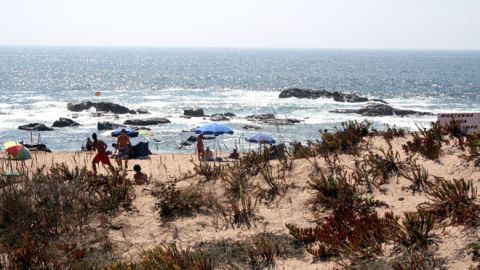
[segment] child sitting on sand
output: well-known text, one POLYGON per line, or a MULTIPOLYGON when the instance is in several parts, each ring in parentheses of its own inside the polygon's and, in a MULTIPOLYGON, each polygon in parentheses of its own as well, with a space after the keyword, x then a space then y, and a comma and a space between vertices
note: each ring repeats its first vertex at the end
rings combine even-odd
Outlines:
POLYGON ((229 156, 230 159, 239 159, 239 154, 236 148, 234 149, 233 150, 233 151, 229 156))
POLYGON ((207 148, 206 146, 206 149, 204 153, 205 157, 205 160, 208 161, 214 161, 214 158, 213 153, 208 146, 207 148))
POLYGON ((139 185, 148 184, 148 176, 145 174, 141 172, 141 168, 140 165, 136 164, 133 168, 135 172, 134 177, 135 184, 139 185))

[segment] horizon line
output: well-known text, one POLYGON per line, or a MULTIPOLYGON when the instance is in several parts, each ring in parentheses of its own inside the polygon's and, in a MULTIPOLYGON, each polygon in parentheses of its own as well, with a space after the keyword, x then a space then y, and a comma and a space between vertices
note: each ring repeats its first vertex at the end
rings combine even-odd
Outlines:
POLYGON ((259 50, 332 50, 359 51, 375 51, 373 50, 382 51, 480 51, 480 48, 399 48, 389 47, 385 48, 377 47, 336 47, 338 48, 330 47, 266 47, 240 46, 236 47, 232 46, 167 46, 145 45, 66 45, 56 44, 52 45, 40 44, 0 44, 0 48, 11 47, 55 48, 94 48, 117 49, 125 48, 126 49, 216 49, 259 50))

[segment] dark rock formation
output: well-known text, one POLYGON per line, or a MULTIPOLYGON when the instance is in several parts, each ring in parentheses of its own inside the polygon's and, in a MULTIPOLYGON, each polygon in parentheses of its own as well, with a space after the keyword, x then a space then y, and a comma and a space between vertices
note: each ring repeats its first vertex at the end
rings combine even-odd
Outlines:
POLYGON ((191 136, 185 141, 192 142, 196 142, 197 141, 197 137, 195 136, 191 136))
POLYGON ((260 123, 272 125, 291 125, 296 123, 300 123, 301 121, 296 119, 284 118, 285 119, 276 118, 274 114, 260 114, 258 115, 253 115, 247 116, 247 120, 252 121, 260 122, 260 123))
POLYGON ((197 117, 203 117, 205 116, 204 112, 202 108, 189 108, 184 110, 184 116, 197 117))
POLYGON ((94 102, 86 101, 88 102, 72 103, 68 103, 67 105, 67 109, 71 111, 79 112, 85 110, 87 110, 93 107, 94 108, 98 111, 109 112, 116 113, 114 114, 119 114, 136 113, 135 111, 121 105, 109 102, 94 102))
POLYGON ((360 102, 365 102, 369 101, 368 98, 358 96, 357 94, 345 94, 338 92, 333 92, 332 95, 334 101, 341 102, 349 102, 353 103, 360 102))
POLYGON ((24 144, 22 145, 30 151, 36 151, 51 152, 51 150, 44 144, 39 143, 35 144, 24 144))
POLYGON ((262 128, 257 126, 251 125, 245 125, 241 128, 248 130, 259 130, 262 128))
MULTIPOLYGON (((288 98, 293 97, 301 99, 307 99, 328 98, 332 98, 338 102, 365 102, 369 101, 369 98, 361 97, 356 94, 348 94, 337 92, 330 92, 324 89, 317 90, 307 89, 291 88, 282 91, 279 95, 279 98, 288 98)), ((376 102, 388 103, 384 101, 379 99, 375 99, 376 102)))
POLYGON ((360 114, 364 116, 390 116, 397 115, 395 116, 417 115, 434 115, 429 112, 421 112, 410 110, 396 109, 388 105, 379 103, 370 103, 365 106, 359 109, 353 109, 337 110, 329 111, 335 113, 353 113, 360 114))
POLYGON ((236 115, 235 114, 230 112, 227 112, 223 114, 224 116, 229 117, 235 117, 236 115))
POLYGON ((123 123, 127 125, 143 126, 154 125, 170 123, 170 120, 169 120, 165 118, 153 117, 155 118, 141 119, 135 119, 127 120, 123 123))
POLYGON ((149 114, 149 111, 145 109, 141 108, 139 110, 138 108, 136 112, 139 114, 149 114))
POLYGON ((54 121, 52 127, 72 127, 79 126, 80 124, 70 119, 61 117, 60 116, 59 120, 54 121))
POLYGON ((224 114, 213 114, 212 116, 211 114, 210 121, 228 121, 231 119, 229 118, 224 114))
POLYGON ((116 129, 120 127, 127 127, 124 125, 110 122, 106 121, 108 122, 98 122, 97 125, 97 129, 100 130, 109 130, 116 129))
POLYGON ((17 128, 21 130, 34 131, 52 131, 55 129, 46 126, 46 125, 38 123, 30 123, 32 124, 22 125, 17 128))

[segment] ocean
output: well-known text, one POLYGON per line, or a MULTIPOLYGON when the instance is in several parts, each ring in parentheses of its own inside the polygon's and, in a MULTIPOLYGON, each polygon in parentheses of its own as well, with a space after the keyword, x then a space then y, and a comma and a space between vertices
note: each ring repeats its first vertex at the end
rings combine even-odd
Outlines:
MULTIPOLYGON (((244 119, 247 115, 265 113, 302 120, 300 124, 279 127, 263 125, 260 131, 269 134, 279 142, 303 141, 319 139, 319 129, 333 129, 346 120, 372 121, 377 128, 393 125, 411 130, 436 120, 436 116, 384 117, 363 117, 359 115, 330 113, 329 110, 360 108, 366 103, 342 103, 327 99, 306 100, 293 98, 279 99, 278 94, 286 88, 307 88, 354 93, 364 97, 384 99, 394 107, 435 113, 444 112, 467 112, 480 111, 480 51, 317 50, 299 49, 204 49, 124 48, 0 47, 0 114, 0 142, 12 140, 30 142, 32 134, 16 129, 20 125, 38 122, 49 126, 60 117, 72 118, 73 113, 67 110, 67 102, 94 101, 107 101, 121 104, 133 109, 143 108, 149 110, 150 115, 108 115, 94 116, 88 111, 77 113, 80 127, 58 128, 54 131, 33 133, 33 139, 37 142, 38 136, 54 151, 79 150, 86 137, 97 131, 96 126, 100 120, 121 123, 127 119, 155 117, 167 117, 172 123, 152 127, 156 140, 149 139, 152 152, 193 152, 194 146, 178 149, 178 144, 193 134, 190 130, 202 124, 209 122, 208 118, 183 118, 183 109, 190 107, 201 107, 208 114, 231 112, 238 116, 225 123, 235 130, 234 135, 219 136, 215 142, 220 149, 228 151, 235 146, 243 150, 255 147, 244 142, 243 138, 254 132, 242 129, 245 124, 258 125, 244 119), (97 98, 94 92, 101 92, 97 98)), ((109 144, 114 140, 104 137, 109 144)))

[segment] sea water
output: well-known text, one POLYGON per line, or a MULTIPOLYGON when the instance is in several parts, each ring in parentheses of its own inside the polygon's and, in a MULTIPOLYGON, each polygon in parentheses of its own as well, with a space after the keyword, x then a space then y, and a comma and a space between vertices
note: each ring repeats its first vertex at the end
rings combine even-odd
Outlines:
MULTIPOLYGON (((72 118, 73 114, 79 115, 74 120, 80 123, 79 127, 59 128, 49 132, 33 133, 33 141, 39 138, 53 150, 79 150, 86 137, 97 131, 97 122, 104 121, 119 123, 132 118, 167 117, 172 123, 151 127, 155 135, 154 139, 135 139, 149 141, 152 152, 193 152, 194 146, 178 149, 179 143, 194 134, 189 130, 209 122, 208 118, 183 118, 183 109, 190 107, 201 107, 208 114, 231 112, 239 116, 225 123, 235 130, 234 135, 220 136, 215 141, 218 148, 227 151, 236 146, 243 150, 255 147, 244 142, 244 138, 254 132, 242 129, 245 124, 258 125, 246 120, 245 116, 253 114, 274 113, 278 116, 299 119, 302 123, 291 126, 273 126, 263 125, 260 131, 269 134, 279 142, 303 141, 319 139, 319 130, 333 129, 345 120, 370 120, 379 128, 387 124, 414 130, 419 125, 426 125, 435 120, 436 116, 384 117, 363 117, 359 115, 330 113, 329 110, 359 108, 366 103, 342 103, 323 98, 312 100, 291 98, 285 99, 278 98, 280 91, 292 87, 338 91, 387 100, 393 107, 436 113, 447 112, 480 111, 480 51, 411 51, 255 49, 200 49, 41 47, 0 47, 0 113, 0 142, 12 140, 30 142, 32 134, 17 129, 19 125, 30 123, 43 123, 49 126, 60 117, 72 118), (143 108, 149 110, 150 115, 112 115, 93 116, 91 110, 75 113, 67 110, 67 102, 100 101, 119 103, 133 109, 143 108)), ((104 137, 109 144, 113 142, 112 138, 104 137)), ((214 140, 205 144, 214 146, 214 140)))

